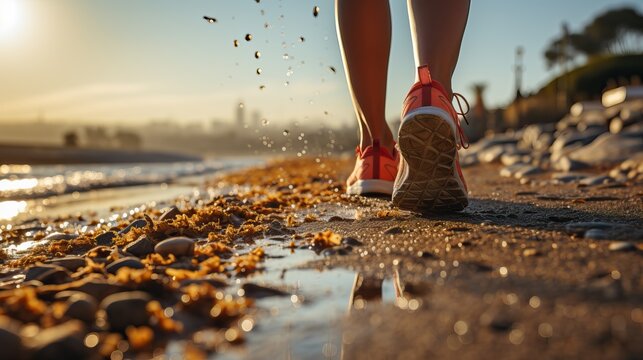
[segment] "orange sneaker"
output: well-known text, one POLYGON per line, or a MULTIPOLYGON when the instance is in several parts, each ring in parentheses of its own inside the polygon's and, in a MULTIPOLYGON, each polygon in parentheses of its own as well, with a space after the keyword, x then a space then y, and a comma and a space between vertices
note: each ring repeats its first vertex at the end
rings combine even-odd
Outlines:
POLYGON ((395 181, 392 200, 394 205, 400 208, 420 212, 457 211, 464 209, 468 204, 466 184, 458 161, 458 148, 467 147, 466 138, 461 128, 458 115, 465 116, 460 103, 460 98, 467 102, 461 95, 455 94, 461 113, 456 112, 444 88, 439 82, 432 80, 428 66, 418 67, 420 81, 414 84, 405 99, 398 136, 398 144, 400 152, 400 167, 395 181))
POLYGON ((393 190, 393 184, 397 173, 399 158, 397 151, 394 150, 392 154, 386 149, 380 147, 379 140, 374 140, 372 146, 368 146, 362 151, 358 145, 356 152, 357 158, 354 170, 347 180, 347 194, 354 195, 377 194, 391 195, 393 190))

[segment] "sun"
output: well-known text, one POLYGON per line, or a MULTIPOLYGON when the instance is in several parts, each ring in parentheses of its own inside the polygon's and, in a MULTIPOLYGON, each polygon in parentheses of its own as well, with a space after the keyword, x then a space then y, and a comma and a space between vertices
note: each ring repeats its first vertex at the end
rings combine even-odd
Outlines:
POLYGON ((21 14, 20 0, 0 0, 0 37, 8 35, 14 32, 17 28, 20 22, 21 14))

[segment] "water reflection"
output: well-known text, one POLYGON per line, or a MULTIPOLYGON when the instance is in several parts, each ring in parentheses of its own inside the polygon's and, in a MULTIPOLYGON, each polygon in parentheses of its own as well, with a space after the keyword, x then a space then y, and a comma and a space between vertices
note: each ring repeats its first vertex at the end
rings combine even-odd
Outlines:
POLYGON ((34 188, 38 185, 38 180, 34 178, 29 178, 25 179, 14 179, 16 180, 4 179, 0 180, 0 192, 7 191, 26 190, 34 188))
POLYGON ((0 204, 0 220, 8 220, 13 218, 24 212, 27 208, 27 202, 23 201, 2 201, 0 204))

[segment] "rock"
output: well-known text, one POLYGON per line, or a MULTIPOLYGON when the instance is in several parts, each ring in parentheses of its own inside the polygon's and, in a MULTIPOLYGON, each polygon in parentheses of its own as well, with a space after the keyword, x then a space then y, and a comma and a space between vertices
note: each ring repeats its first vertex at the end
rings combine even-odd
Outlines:
POLYGON ((149 324, 149 316, 147 312, 146 307, 151 298, 147 293, 136 291, 131 292, 124 292, 111 295, 105 298, 100 304, 100 308, 105 310, 110 327, 113 331, 121 331, 125 329, 129 326, 141 326, 149 324))
POLYGON ((523 164, 516 164, 508 166, 507 166, 503 168, 499 171, 500 176, 507 177, 513 177, 517 170, 520 169, 523 164))
POLYGON ((138 258, 132 257, 126 257, 117 260, 108 265, 106 268, 107 271, 112 274, 116 274, 119 269, 124 268, 142 269, 145 267, 138 258))
POLYGON ((427 258, 432 259, 436 258, 435 254, 430 251, 418 251, 416 255, 421 258, 427 258))
POLYGON ((24 354, 22 340, 19 333, 20 329, 20 323, 17 322, 8 317, 0 315, 0 347, 3 359, 22 359, 24 354))
POLYGON ((96 244, 99 246, 111 246, 113 239, 118 235, 114 232, 112 231, 108 231, 95 237, 96 244))
POLYGON ((30 347, 33 349, 32 359, 83 359, 88 357, 89 353, 89 349, 84 346, 85 325, 81 322, 77 320, 70 320, 60 325, 54 326, 41 331, 34 337, 30 347))
POLYGON ((601 176, 596 176, 590 177, 583 179, 578 183, 585 186, 593 186, 606 184, 614 181, 612 180, 615 180, 608 176, 600 175, 601 176))
POLYGON ((492 163, 498 161, 503 154, 508 153, 513 153, 515 150, 515 145, 495 145, 478 153, 478 158, 480 162, 487 163, 492 163))
POLYGON ((594 240, 601 240, 608 239, 609 237, 608 233, 605 231, 601 229, 590 229, 585 232, 584 237, 584 238, 594 240))
POLYGON ((244 283, 241 288, 245 291, 245 296, 253 298, 261 298, 272 297, 289 296, 290 294, 284 291, 275 288, 263 286, 252 283, 244 283))
POLYGON ((176 206, 171 206, 170 208, 164 211, 164 212, 159 218, 160 221, 171 220, 175 218, 182 213, 181 212, 176 206))
POLYGON ((70 234, 58 232, 56 232, 48 235, 43 238, 43 240, 55 241, 58 240, 72 240, 77 238, 79 234, 70 234))
POLYGON ((85 258, 78 256, 66 256, 68 257, 58 258, 52 259, 47 261, 48 264, 56 265, 66 269, 71 272, 75 272, 78 268, 83 267, 87 264, 85 258))
POLYGON ((155 252, 165 256, 172 254, 177 257, 186 256, 192 256, 194 252, 194 247, 195 245, 194 240, 186 237, 174 237, 162 241, 157 244, 154 248, 155 252))
POLYGON ((294 231, 285 227, 284 227, 282 223, 276 220, 274 221, 270 222, 268 230, 264 233, 268 236, 283 235, 289 235, 294 233, 294 231))
POLYGON ((124 251, 140 258, 143 258, 150 254, 154 252, 154 241, 150 240, 148 236, 144 235, 135 240, 124 247, 124 251))
POLYGON ((25 275, 25 281, 30 281, 34 280, 42 282, 44 284, 58 284, 65 283, 71 280, 69 271, 63 267, 51 264, 39 264, 30 267, 27 271, 25 275))
POLYGON ((344 237, 341 242, 343 245, 352 246, 362 246, 363 244, 362 242, 353 237, 344 237))
POLYGON ((506 166, 509 166, 517 164, 526 164, 531 162, 531 157, 529 156, 524 155, 520 154, 503 154, 500 158, 501 163, 506 166))
POLYGON ((581 235, 587 231, 592 229, 607 230, 611 230, 622 227, 624 225, 615 223, 597 222, 577 222, 573 223, 566 224, 566 232, 581 235))
POLYGON ((579 161, 571 160, 568 156, 564 156, 551 164, 555 170, 567 172, 579 170, 584 169, 589 167, 589 165, 583 162, 579 161))
POLYGON ((637 249, 636 245, 631 242, 623 241, 619 241, 615 242, 611 242, 608 248, 610 251, 619 252, 632 251, 637 250, 637 249))
POLYGON ((585 162, 593 166, 604 166, 621 162, 626 160, 633 154, 643 152, 643 130, 636 132, 622 132, 618 134, 605 133, 597 138, 590 144, 574 151, 568 155, 573 160, 585 162))
POLYGON ((85 293, 94 297, 99 301, 109 296, 126 290, 124 286, 120 285, 117 283, 104 279, 100 277, 89 277, 81 280, 69 287, 69 290, 73 290, 85 293))
POLYGON ((581 148, 581 147, 590 143, 604 132, 602 130, 594 129, 582 132, 574 131, 567 131, 557 136, 555 141, 551 144, 550 151, 554 160, 555 160, 575 149, 581 148))
POLYGON ((389 228, 384 231, 384 234, 387 235, 401 234, 403 231, 401 227, 397 226, 394 226, 389 228))
POLYGON ((148 224, 147 220, 142 219, 137 219, 131 223, 126 227, 120 231, 119 232, 120 236, 126 234, 131 230, 134 228, 143 228, 147 226, 148 224))
POLYGON ((461 158, 460 163, 461 167, 467 167, 475 165, 479 163, 479 160, 477 154, 467 154, 461 158))
POLYGON ((97 309, 98 309, 98 305, 95 299, 91 296, 80 292, 75 292, 77 293, 72 295, 66 300, 67 308, 64 313, 64 316, 70 318, 83 321, 88 324, 92 324, 94 322, 97 309))
POLYGON ((586 178, 587 176, 586 174, 576 173, 555 173, 553 174, 552 175, 553 183, 558 184, 564 183, 568 183, 580 180, 586 178))
POLYGON ((330 256, 339 255, 341 256, 350 254, 350 252, 346 247, 342 246, 336 246, 329 248, 325 249, 320 253, 324 256, 330 256))
POLYGON ((539 174, 543 172, 543 170, 538 167, 530 165, 523 165, 514 173, 514 177, 520 179, 525 177, 534 175, 539 174))

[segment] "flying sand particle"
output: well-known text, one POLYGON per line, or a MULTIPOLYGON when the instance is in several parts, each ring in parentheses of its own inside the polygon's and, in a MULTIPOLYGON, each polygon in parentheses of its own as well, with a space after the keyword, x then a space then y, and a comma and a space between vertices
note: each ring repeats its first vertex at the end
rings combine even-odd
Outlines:
POLYGON ((314 17, 318 17, 320 10, 319 6, 314 6, 313 11, 313 13, 314 17))

